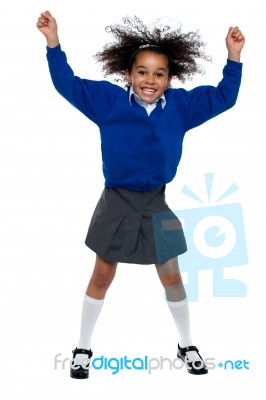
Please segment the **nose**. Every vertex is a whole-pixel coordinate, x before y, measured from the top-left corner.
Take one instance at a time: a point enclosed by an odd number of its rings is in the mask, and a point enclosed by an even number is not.
[[[155,79],[153,74],[148,74],[150,75],[146,75],[146,83],[152,85],[155,83]]]

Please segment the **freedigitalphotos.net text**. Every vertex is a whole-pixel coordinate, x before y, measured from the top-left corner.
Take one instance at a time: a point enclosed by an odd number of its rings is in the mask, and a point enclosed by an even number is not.
[[[156,370],[172,369],[179,370],[186,366],[187,370],[191,368],[186,357],[185,362],[184,362],[178,358],[172,359],[161,356],[158,358],[150,358],[147,356],[132,358],[125,356],[118,358],[113,357],[109,358],[103,356],[92,359],[88,366],[86,360],[82,364],[83,368],[87,369],[104,370],[111,370],[113,375],[115,375],[122,371],[130,371],[134,370],[141,371],[145,371],[149,374]],[[224,362],[215,363],[215,358],[205,358],[204,363],[209,370],[215,369],[217,367],[227,370],[249,370],[249,362],[245,360],[227,360]],[[74,369],[79,369],[79,364],[77,364],[75,358],[66,358],[62,359],[62,353],[57,353],[54,358],[54,369],[58,369],[59,365],[63,369],[71,365]],[[199,369],[203,367],[203,360],[200,366],[192,363],[194,368]]]

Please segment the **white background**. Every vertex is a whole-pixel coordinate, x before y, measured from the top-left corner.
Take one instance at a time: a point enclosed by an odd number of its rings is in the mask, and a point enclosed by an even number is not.
[[[95,2],[78,0],[30,1],[9,0],[1,3],[1,73],[0,180],[1,350],[1,390],[6,400],[18,398],[36,399],[73,398],[161,399],[166,397],[177,398],[181,396],[211,399],[237,398],[248,399],[262,388],[264,373],[263,357],[265,332],[262,323],[265,314],[262,309],[265,274],[264,246],[265,106],[265,60],[265,6],[263,1],[223,0],[150,1],[137,0],[130,2],[99,0]],[[83,245],[90,218],[103,186],[98,128],[58,95],[51,84],[46,61],[45,39],[35,26],[38,15],[48,8],[57,19],[61,44],[67,54],[69,62],[77,75],[94,79],[102,79],[101,69],[92,57],[111,38],[103,29],[109,24],[120,23],[123,16],[136,14],[148,24],[163,16],[174,18],[183,23],[183,31],[199,29],[207,46],[206,51],[213,56],[213,63],[206,64],[206,74],[186,83],[186,89],[201,84],[218,84],[227,55],[224,38],[230,26],[239,25],[247,38],[243,54],[243,80],[237,105],[231,110],[187,134],[184,144],[184,154],[175,180],[167,187],[167,201],[174,210],[199,206],[180,192],[185,183],[200,196],[205,196],[203,173],[215,172],[215,191],[216,198],[235,181],[241,189],[224,202],[240,202],[243,209],[249,257],[249,265],[228,269],[228,276],[245,281],[249,295],[245,298],[213,298],[211,270],[200,272],[199,302],[190,304],[192,335],[203,357],[213,357],[217,361],[245,359],[250,362],[250,370],[224,370],[217,367],[206,376],[194,377],[183,370],[156,370],[150,375],[142,371],[122,371],[114,377],[110,371],[92,371],[89,381],[70,380],[68,367],[54,369],[54,355],[62,352],[62,358],[70,357],[78,339],[82,300],[94,263],[94,253]],[[144,266],[120,264],[117,276],[106,297],[106,301],[93,335],[93,349],[95,356],[118,357],[166,357],[174,359],[176,355],[177,334],[153,266]]]

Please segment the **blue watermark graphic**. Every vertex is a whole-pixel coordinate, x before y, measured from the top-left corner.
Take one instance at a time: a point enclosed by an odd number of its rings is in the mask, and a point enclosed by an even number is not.
[[[110,358],[103,356],[97,357],[91,360],[89,366],[86,361],[86,360],[81,364],[84,369],[93,369],[97,371],[103,370],[110,371],[112,375],[116,375],[122,372],[126,373],[136,371],[146,372],[150,375],[157,370],[182,370],[185,366],[188,370],[190,367],[184,362],[178,358],[172,359],[163,356],[157,357],[150,357],[147,355],[140,357],[131,358],[125,355],[122,357],[110,357]],[[250,370],[249,363],[246,359],[228,360],[216,362],[215,358],[208,357],[203,360],[208,370],[213,370],[218,367],[222,370],[232,371],[234,370]],[[66,366],[69,368],[71,366],[75,368],[79,368],[74,359],[66,358],[62,359],[62,353],[57,353],[54,358],[54,369],[58,370],[61,365],[61,370],[65,370]]]
[[[223,276],[225,268],[247,265],[248,261],[247,249],[242,209],[241,204],[236,203],[216,205],[221,201],[239,189],[235,182],[215,200],[212,199],[213,173],[205,173],[205,184],[208,201],[208,205],[187,186],[183,186],[182,193],[200,203],[201,207],[179,210],[175,211],[175,215],[182,223],[188,250],[179,257],[179,261],[180,271],[188,274],[188,283],[185,284],[187,295],[189,301],[198,301],[199,272],[203,270],[213,270],[213,297],[245,297],[247,294],[247,288],[245,283],[238,279],[225,279]],[[156,213],[153,219],[156,249],[158,259],[167,259],[171,258],[176,250],[171,243],[179,238],[182,242],[182,229],[174,228],[173,213],[164,213]],[[165,240],[161,240],[163,234]]]

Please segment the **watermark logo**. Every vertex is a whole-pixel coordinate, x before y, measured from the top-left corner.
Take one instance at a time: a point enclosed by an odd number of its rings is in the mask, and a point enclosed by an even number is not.
[[[172,359],[163,356],[151,358],[147,355],[140,357],[131,358],[125,355],[122,357],[110,357],[110,358],[102,356],[98,357],[92,359],[89,364],[86,360],[81,364],[84,369],[89,369],[111,371],[112,375],[116,375],[122,371],[125,372],[140,371],[148,373],[150,375],[155,371],[168,369],[169,370],[180,370],[185,367],[188,370],[192,368],[196,369],[200,369],[205,365],[208,370],[213,370],[218,367],[223,370],[249,370],[249,363],[246,359],[240,360],[227,360],[222,362],[216,363],[215,358],[205,358],[202,363],[194,362],[196,363],[190,362],[186,357],[184,362],[178,358]],[[62,353],[57,353],[54,358],[54,369],[57,370],[60,368],[64,370],[71,365],[71,368],[76,369],[80,368],[80,364],[76,362],[75,358],[62,358]]]
[[[179,261],[181,272],[188,272],[188,284],[186,284],[187,297],[189,301],[198,301],[198,275],[199,271],[208,269],[213,271],[213,297],[245,297],[247,294],[247,288],[244,282],[237,279],[223,279],[224,268],[239,266],[247,264],[248,260],[246,241],[244,226],[242,209],[241,204],[237,203],[225,204],[217,204],[230,195],[238,190],[238,185],[234,183],[220,195],[218,199],[212,199],[212,190],[214,174],[210,173],[205,173],[205,183],[208,201],[207,205],[187,186],[183,186],[182,193],[188,196],[202,205],[199,207],[175,211],[176,217],[181,220],[187,244],[188,251],[180,256]],[[167,218],[166,213],[157,213],[154,219],[154,225],[156,249],[159,258],[166,258],[168,251],[170,259],[172,249],[170,245],[167,249],[166,243],[167,239],[163,241],[161,235],[167,235],[170,243],[171,236],[176,235],[177,240],[181,234],[180,230],[172,228],[173,223],[169,224],[169,228],[165,229]],[[173,222],[173,216],[169,214],[169,221]]]

